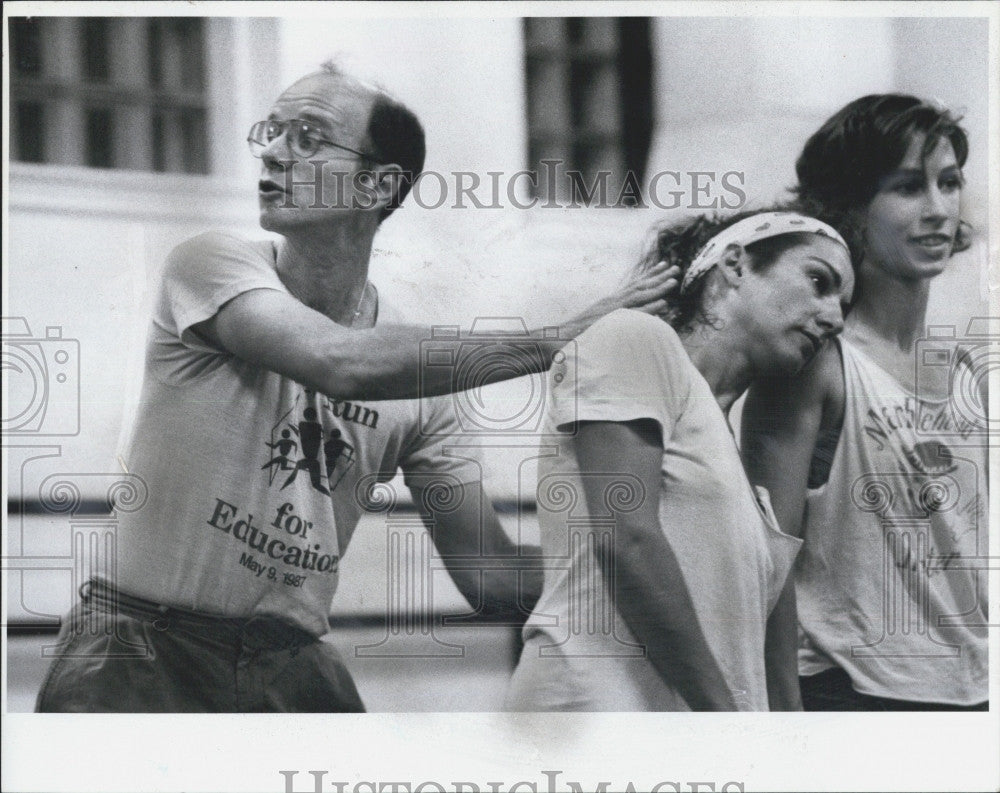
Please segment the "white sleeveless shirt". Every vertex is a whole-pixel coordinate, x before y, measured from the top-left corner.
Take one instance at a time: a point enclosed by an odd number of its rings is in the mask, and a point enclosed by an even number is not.
[[[799,673],[809,676],[837,665],[849,674],[855,689],[864,694],[897,699],[963,705],[979,704],[988,698],[987,617],[987,439],[983,430],[956,414],[950,401],[920,400],[848,341],[840,340],[846,393],[843,425],[827,483],[807,494],[804,545],[795,567],[800,631]]]

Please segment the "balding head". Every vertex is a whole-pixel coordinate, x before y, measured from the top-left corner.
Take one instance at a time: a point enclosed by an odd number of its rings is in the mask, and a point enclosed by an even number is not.
[[[272,109],[272,118],[299,118],[316,124],[325,139],[355,152],[364,152],[367,160],[366,167],[373,170],[375,183],[386,186],[386,201],[378,216],[379,223],[399,206],[423,168],[425,149],[423,128],[412,111],[379,87],[348,74],[331,61],[320,69],[298,80],[281,94]]]
[[[377,163],[396,163],[402,169],[402,175],[393,201],[383,210],[380,220],[386,217],[399,206],[423,169],[426,151],[424,130],[419,120],[411,110],[381,87],[349,75],[332,60],[322,64],[321,70],[309,77],[324,76],[340,81],[357,95],[369,97],[371,101],[366,129],[367,143],[366,150],[371,152]]]

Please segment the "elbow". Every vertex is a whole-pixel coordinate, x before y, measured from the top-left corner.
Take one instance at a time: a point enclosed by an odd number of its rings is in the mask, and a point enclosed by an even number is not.
[[[614,542],[615,553],[625,558],[635,558],[642,559],[647,558],[649,554],[656,554],[659,550],[660,538],[655,536],[649,528],[632,524],[624,524],[619,522],[616,527],[616,535]]]
[[[641,586],[640,582],[649,574],[649,566],[654,564],[664,555],[663,538],[655,537],[648,528],[619,522],[614,529],[615,533],[612,538],[592,538],[604,575],[611,575],[619,581],[619,586],[629,590]]]
[[[418,398],[422,395],[418,376],[405,357],[386,345],[376,345],[360,332],[352,334],[351,344],[340,341],[319,351],[314,370],[318,373],[319,389],[333,399],[362,401]]]

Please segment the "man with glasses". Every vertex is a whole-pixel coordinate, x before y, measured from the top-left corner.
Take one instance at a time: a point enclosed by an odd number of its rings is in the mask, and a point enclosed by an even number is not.
[[[203,234],[177,247],[168,258],[150,332],[141,402],[124,464],[147,485],[149,499],[141,509],[119,515],[117,568],[89,582],[60,635],[61,650],[39,695],[37,708],[48,711],[361,711],[364,707],[349,674],[332,646],[323,642],[342,555],[361,515],[400,467],[440,554],[461,591],[487,618],[517,623],[529,612],[539,592],[541,571],[516,571],[517,549],[503,533],[472,461],[445,453],[446,436],[458,426],[447,394],[465,385],[454,377],[461,367],[420,367],[420,342],[430,338],[429,329],[404,325],[367,279],[376,229],[401,201],[424,164],[423,130],[413,113],[390,97],[330,67],[293,83],[249,134],[249,146],[263,164],[259,188],[260,225],[283,236],[281,242],[250,241],[222,233]],[[543,371],[559,346],[609,310],[625,305],[660,311],[669,273],[662,268],[561,326],[561,341],[535,332],[524,371]],[[513,373],[493,370],[497,380]]]

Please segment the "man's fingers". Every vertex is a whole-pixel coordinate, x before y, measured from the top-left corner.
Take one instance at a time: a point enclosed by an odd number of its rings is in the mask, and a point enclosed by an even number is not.
[[[666,300],[662,299],[658,299],[651,302],[640,307],[643,312],[653,315],[664,316],[665,318],[668,311],[668,304]]]
[[[668,307],[668,301],[663,298],[654,298],[634,304],[633,308],[646,313],[660,313]]]
[[[647,313],[658,314],[667,310],[666,298],[678,292],[681,276],[681,269],[676,265],[671,265],[664,261],[660,261],[641,276],[625,286],[617,297],[621,301],[619,305],[640,310]]]
[[[660,262],[646,274],[646,277],[639,282],[643,287],[650,288],[657,288],[666,286],[672,283],[672,288],[676,288],[680,281],[681,275],[681,270],[679,266],[675,265],[669,265],[665,262]]]
[[[663,263],[664,267],[657,271],[650,271],[649,276],[636,284],[636,288],[642,293],[648,292],[659,295],[668,295],[677,291],[681,280],[681,269],[675,265],[667,266]]]

